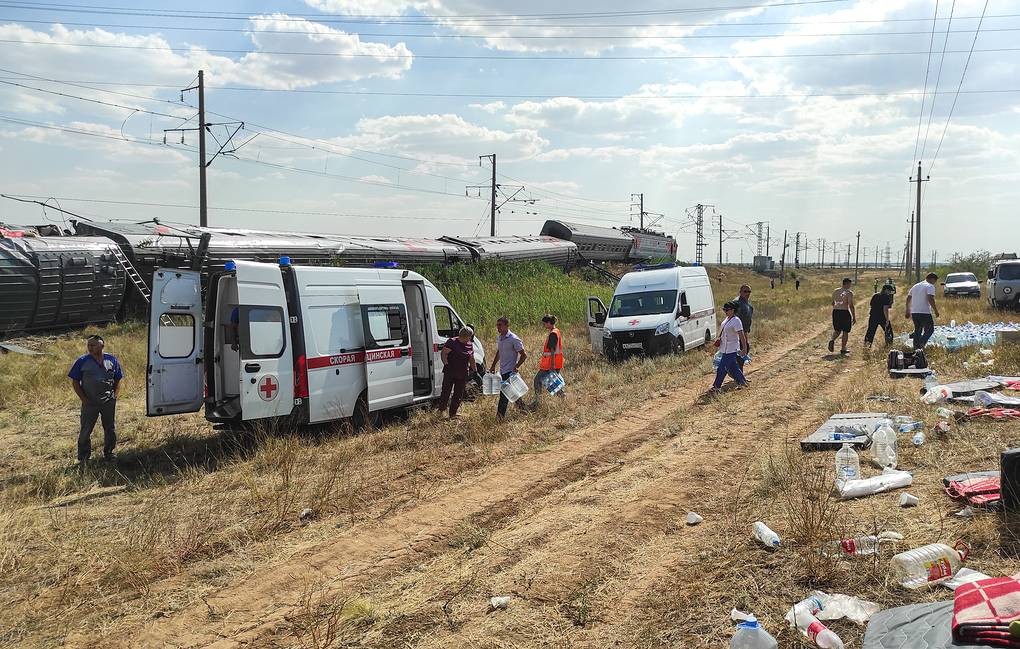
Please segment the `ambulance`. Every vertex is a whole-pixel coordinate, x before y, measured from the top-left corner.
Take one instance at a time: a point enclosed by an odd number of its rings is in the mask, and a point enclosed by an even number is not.
[[[441,348],[446,339],[457,335],[464,322],[436,286],[415,272],[393,268],[294,267],[286,256],[277,264],[240,261],[225,263],[225,271],[211,275],[203,308],[200,271],[164,268],[154,271],[148,342],[146,409],[148,417],[197,412],[204,406],[206,419],[222,424],[284,419],[293,424],[314,424],[350,418],[358,428],[378,412],[427,404],[440,395],[442,382]],[[478,368],[484,367],[484,349],[476,339],[473,350]]]
[[[676,353],[711,342],[716,335],[717,319],[712,289],[704,266],[683,267],[669,263],[637,269],[623,276],[619,281],[608,309],[599,297],[588,297],[587,318],[592,349],[596,354],[604,354],[610,361],[634,354]]]

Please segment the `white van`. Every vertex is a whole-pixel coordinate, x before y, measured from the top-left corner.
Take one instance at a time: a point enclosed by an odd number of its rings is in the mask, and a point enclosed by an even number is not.
[[[715,337],[717,326],[713,292],[704,267],[680,267],[673,264],[664,264],[625,274],[617,285],[608,311],[599,297],[589,297],[587,318],[593,351],[613,360],[634,353],[652,354],[670,352],[678,352],[710,342]]]
[[[285,417],[295,424],[326,422],[351,417],[361,426],[373,412],[427,403],[440,395],[442,382],[441,346],[448,337],[457,335],[463,320],[434,285],[417,273],[397,269],[368,269],[291,266],[288,258],[282,257],[279,265],[240,261],[226,263],[226,271],[210,276],[204,312],[199,271],[158,268],[154,274],[149,330],[147,381],[147,416],[157,416],[198,411],[204,403],[206,418],[214,422],[245,422]],[[479,367],[484,367],[484,349],[476,339],[473,350]]]

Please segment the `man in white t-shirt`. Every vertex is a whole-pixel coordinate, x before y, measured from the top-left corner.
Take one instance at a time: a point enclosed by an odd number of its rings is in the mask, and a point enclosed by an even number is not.
[[[912,335],[914,349],[923,349],[934,331],[934,317],[940,316],[935,300],[935,285],[939,276],[935,273],[928,273],[925,281],[919,282],[910,289],[906,297],[905,318],[913,321],[914,331]]]
[[[740,319],[737,315],[737,305],[733,302],[728,302],[723,305],[723,310],[726,316],[720,328],[719,338],[717,342],[722,358],[718,367],[716,378],[711,390],[716,391],[720,389],[725,378],[728,373],[739,386],[746,386],[747,382],[738,363],[738,355],[744,357],[747,353],[747,339]]]

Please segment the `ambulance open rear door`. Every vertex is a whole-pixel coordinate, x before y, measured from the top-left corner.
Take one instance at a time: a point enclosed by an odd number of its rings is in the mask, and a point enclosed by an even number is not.
[[[399,285],[387,286],[360,286],[358,290],[365,344],[365,361],[369,409],[373,411],[409,405],[413,402],[414,396],[413,366],[406,307],[404,301],[403,288]]]
[[[203,344],[204,340],[200,275],[198,271],[171,269],[157,269],[154,273],[148,337],[148,350],[146,392],[146,415],[151,416],[196,412],[202,407],[204,396]]]
[[[240,346],[240,380],[241,417],[243,421],[289,416],[294,408],[294,362],[286,294],[280,268],[271,264],[237,261],[234,265],[238,302],[238,338]]]

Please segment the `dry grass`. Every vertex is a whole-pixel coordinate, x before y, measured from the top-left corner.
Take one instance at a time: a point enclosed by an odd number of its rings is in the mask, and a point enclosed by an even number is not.
[[[80,334],[31,339],[48,354],[41,359],[8,355],[0,358],[0,433],[5,441],[0,467],[0,600],[11,603],[0,627],[0,644],[43,646],[56,643],[70,631],[97,635],[123,623],[171,613],[222,585],[290,556],[297,547],[324,539],[360,521],[383,518],[430,497],[442,487],[516,455],[539,452],[579,428],[612,419],[678,382],[698,381],[710,367],[710,356],[699,351],[652,361],[637,358],[611,367],[592,355],[577,311],[563,315],[568,343],[570,401],[533,417],[517,417],[497,425],[492,400],[466,404],[459,424],[419,411],[362,434],[317,430],[269,434],[216,431],[198,416],[143,418],[145,329],[134,323],[105,329],[108,350],[121,358],[127,373],[119,416],[121,460],[116,468],[100,465],[82,474],[70,469],[76,420],[74,397],[66,387],[66,367],[80,353]],[[810,500],[815,486],[810,465],[792,472],[796,458],[777,448],[777,464],[760,484],[744,484],[744,501],[732,505],[733,526],[722,531],[724,543],[708,546],[698,558],[733,593],[747,583],[729,572],[741,561],[733,548],[746,546],[745,512],[754,508],[763,519],[784,521],[778,528],[800,548],[813,548],[825,538],[827,527],[848,517],[883,522],[887,514]],[[831,282],[839,275],[807,277],[799,293],[790,283],[771,291],[766,280],[734,269],[711,270],[718,303],[736,294],[736,286],[749,279],[755,290],[755,354],[783,342],[810,322],[825,319]],[[395,636],[371,634],[389,614],[389,602],[321,592],[310,586],[303,619],[294,622],[295,636],[308,647],[335,646],[346,638]],[[521,621],[521,635],[540,644],[544,633],[568,634],[598,627],[606,619],[608,594],[603,586],[622,566],[588,575],[548,605],[564,620],[550,628]],[[451,565],[450,580],[435,591],[433,614],[444,628],[465,618],[484,587]],[[845,571],[823,574],[812,558],[772,563],[754,569],[757,584],[781,575],[801,586],[781,593],[785,600],[814,581],[836,584]],[[973,425],[989,437],[948,442],[946,452],[960,468],[978,468],[994,458],[1004,440],[1001,425]],[[491,529],[467,520],[450,541],[465,562],[493,551]],[[885,384],[877,372],[869,381],[816,405],[805,388],[804,407],[821,413],[836,406],[865,409],[864,394]],[[60,509],[38,509],[55,497],[84,491],[93,485],[127,485],[125,493]],[[693,584],[680,601],[726,602],[733,598]],[[904,458],[936,474],[946,454],[926,456],[934,444]],[[395,625],[410,640],[427,637],[431,626],[413,616]],[[542,338],[536,326],[515,326],[534,352]],[[722,616],[695,625],[717,635],[725,623]],[[972,537],[989,543],[993,532],[974,520]],[[917,530],[908,537],[919,542],[945,530]],[[668,436],[685,439],[688,432],[680,421]],[[667,611],[663,622],[687,623],[691,620]],[[491,324],[479,323],[484,341],[492,338]],[[526,595],[529,573],[513,588]],[[305,507],[315,512],[311,522],[298,520]],[[1001,355],[1002,371],[1017,358]],[[915,512],[929,512],[934,494]],[[659,628],[652,635],[669,638],[669,628]],[[739,409],[735,402],[724,399],[721,407]],[[939,526],[960,525],[941,516]]]

